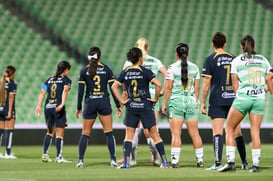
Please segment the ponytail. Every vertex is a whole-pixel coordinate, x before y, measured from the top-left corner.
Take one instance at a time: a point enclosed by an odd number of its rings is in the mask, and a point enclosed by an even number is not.
[[[97,47],[91,47],[88,54],[89,63],[88,72],[90,78],[93,79],[96,74],[98,65],[98,61],[99,61],[101,56],[101,52],[99,48]]]
[[[189,49],[187,44],[181,43],[179,43],[176,48],[176,52],[178,56],[181,60],[181,81],[184,88],[187,86],[188,80],[188,65],[187,61],[188,53]]]
[[[247,53],[248,54],[248,58],[252,58],[251,57],[252,54],[256,54],[256,52],[254,50],[255,45],[255,41],[254,41],[253,37],[252,37],[248,35],[247,35],[241,40],[241,44],[243,48],[243,52]]]

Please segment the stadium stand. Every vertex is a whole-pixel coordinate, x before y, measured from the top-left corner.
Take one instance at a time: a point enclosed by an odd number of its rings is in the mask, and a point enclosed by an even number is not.
[[[60,48],[61,41],[70,42],[65,45],[75,47],[71,51],[79,50],[84,56],[91,45],[96,45],[102,49],[102,61],[110,65],[115,74],[119,73],[124,62],[128,49],[133,46],[138,38],[143,36],[149,40],[151,48],[150,53],[163,61],[166,66],[175,61],[174,49],[176,44],[182,41],[188,43],[190,47],[190,54],[189,59],[198,64],[200,71],[205,57],[213,51],[211,44],[211,37],[217,31],[221,31],[228,35],[227,50],[236,55],[240,53],[239,43],[243,35],[250,34],[256,39],[256,51],[265,55],[270,61],[273,57],[273,38],[271,34],[273,30],[273,10],[265,7],[265,5],[254,0],[228,0],[209,0],[205,1],[197,0],[174,0],[170,1],[160,0],[134,0],[130,1],[124,0],[102,0],[98,1],[94,0],[89,1],[65,0],[19,0],[4,6],[0,3],[0,51],[1,71],[4,69],[3,65],[12,64],[17,68],[17,80],[19,85],[16,103],[17,107],[17,119],[19,123],[43,123],[43,118],[36,118],[34,114],[41,83],[49,75],[53,74],[57,62],[63,59],[69,60],[72,65],[71,74],[73,85],[68,101],[68,115],[71,123],[78,123],[74,116],[76,104],[77,82],[77,75],[84,62],[72,56],[70,51],[65,52],[65,47]],[[264,122],[273,122],[273,114],[270,110],[273,104],[271,96],[267,94],[267,104]],[[26,22],[42,22],[46,24],[45,30],[42,25],[36,25],[39,32],[28,26]],[[10,10],[15,6],[18,10],[22,8],[27,15],[18,15]],[[204,123],[208,122],[208,118],[200,114],[199,121]],[[49,29],[54,30],[53,39],[51,33]],[[46,40],[43,34],[49,34]],[[115,122],[122,122],[119,120],[115,117]],[[25,17],[36,17],[31,20]],[[271,0],[267,7],[273,3]]]

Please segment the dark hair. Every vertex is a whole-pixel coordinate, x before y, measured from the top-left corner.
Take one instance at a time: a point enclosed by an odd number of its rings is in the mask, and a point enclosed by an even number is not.
[[[177,44],[176,48],[176,52],[178,56],[181,60],[181,78],[182,84],[185,88],[187,86],[188,80],[188,67],[187,60],[189,49],[187,44],[183,43],[178,43],[180,44]]]
[[[14,66],[10,65],[8,65],[5,69],[5,70],[2,77],[0,81],[0,106],[4,106],[6,102],[7,94],[5,87],[6,81],[6,80],[10,80],[8,78],[15,73],[16,70]]]
[[[219,32],[216,32],[213,37],[212,39],[213,45],[215,48],[223,48],[225,43],[226,43],[226,37],[223,33]]]
[[[97,47],[91,47],[89,50],[88,57],[89,61],[89,65],[88,70],[89,76],[92,80],[96,74],[97,70],[98,62],[99,61],[101,56],[101,52],[99,48]]]
[[[58,76],[59,76],[67,69],[69,69],[70,71],[71,65],[70,66],[69,62],[62,60],[64,61],[62,61],[58,63],[56,71],[53,77],[54,80],[56,80]]]
[[[135,47],[133,48],[131,48],[127,54],[127,59],[131,62],[133,63],[131,64],[136,64],[138,61],[141,56],[142,58],[142,53],[140,49]]]
[[[254,52],[255,43],[254,38],[249,35],[247,35],[243,37],[241,41],[241,44],[243,48],[243,52],[247,53],[248,54],[248,58],[251,58],[251,54],[256,54],[255,50]]]

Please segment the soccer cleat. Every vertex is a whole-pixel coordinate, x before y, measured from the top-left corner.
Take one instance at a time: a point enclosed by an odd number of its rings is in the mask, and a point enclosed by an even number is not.
[[[17,157],[12,154],[8,155],[9,154],[5,154],[4,158],[7,159],[17,159]]]
[[[55,162],[58,163],[72,163],[72,161],[65,160],[63,157],[56,157]]]
[[[116,161],[115,160],[111,160],[110,164],[112,168],[113,167],[117,167],[118,165]]]
[[[130,168],[130,164],[126,163],[128,164],[121,164],[121,165],[116,168],[118,169],[129,169]]]
[[[116,162],[118,163],[123,163],[124,161],[124,157],[121,158],[121,159]]]
[[[221,165],[217,165],[217,167],[215,163],[214,165],[210,166],[212,167],[206,168],[207,171],[216,170],[220,169],[222,166]]]
[[[177,162],[176,164],[174,163],[170,165],[172,166],[170,167],[174,168],[178,168],[179,166],[179,164]]]
[[[43,154],[42,157],[42,162],[52,162],[52,161],[47,154]]]
[[[235,164],[233,162],[231,163],[232,162],[228,163],[222,167],[218,169],[219,172],[234,171],[236,170]]]
[[[247,162],[243,163],[242,162],[241,169],[244,170],[248,170],[249,169],[248,164]]]
[[[84,165],[83,161],[79,160],[75,167],[81,168],[85,166]]]
[[[160,166],[161,164],[161,162],[159,158],[155,159],[153,162],[153,164],[156,165]]]
[[[168,162],[163,162],[160,166],[160,168],[168,168],[169,166]]]
[[[136,160],[131,160],[130,163],[131,166],[136,165],[137,165],[137,164]]]
[[[197,162],[197,167],[200,167],[198,168],[203,167],[204,167],[204,165],[202,161],[198,161],[200,162]]]
[[[1,152],[0,154],[0,158],[5,158],[5,157]]]
[[[257,166],[253,166],[250,170],[251,173],[254,173],[259,172],[259,167]]]

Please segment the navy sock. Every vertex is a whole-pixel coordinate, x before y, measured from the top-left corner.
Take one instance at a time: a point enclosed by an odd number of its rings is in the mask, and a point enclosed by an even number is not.
[[[63,139],[61,138],[56,138],[55,142],[56,148],[57,153],[56,151],[56,157],[62,157],[63,143]]]
[[[124,159],[124,164],[129,164],[130,162],[130,154],[132,150],[132,142],[130,141],[126,141],[123,143],[123,147]]]
[[[47,134],[46,134],[44,138],[43,147],[44,147],[43,152],[44,154],[48,154],[48,151],[52,140],[52,136],[51,136]]]
[[[215,162],[216,166],[222,165],[221,164],[222,160],[223,144],[223,136],[218,134],[214,136],[213,139],[214,154],[215,158]]]
[[[84,155],[88,144],[89,138],[89,136],[85,135],[82,134],[79,141],[78,150],[79,154],[78,152],[79,155],[78,156],[79,160],[82,160],[83,162]]]
[[[165,152],[164,143],[162,142],[160,142],[155,145],[157,149],[159,154],[160,154],[162,161],[162,163],[166,163],[167,161],[167,160]]]
[[[240,136],[236,138],[235,139],[237,147],[242,163],[246,163],[247,162],[246,157],[246,152],[245,143],[243,137],[244,136]]]
[[[106,133],[106,141],[110,155],[111,160],[117,161],[116,160],[116,143],[114,135],[112,134],[112,130],[111,132]]]
[[[2,145],[2,140],[3,134],[5,130],[4,129],[0,129],[0,148]]]
[[[5,138],[6,150],[6,154],[9,155],[11,154],[12,138],[13,134],[13,130],[6,130],[5,133]]]

